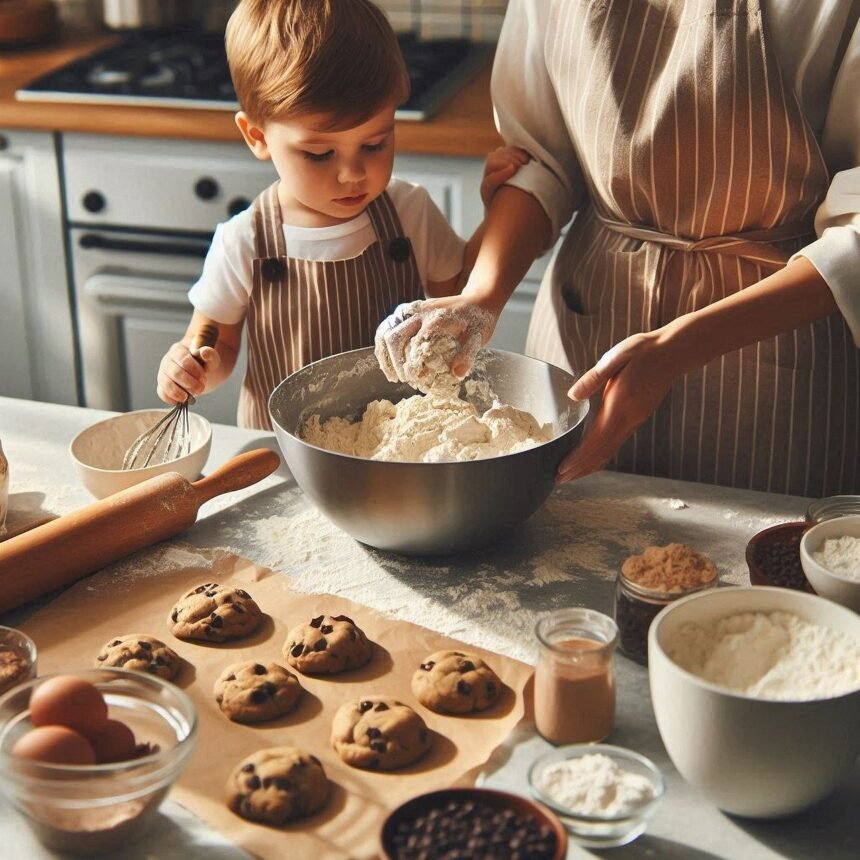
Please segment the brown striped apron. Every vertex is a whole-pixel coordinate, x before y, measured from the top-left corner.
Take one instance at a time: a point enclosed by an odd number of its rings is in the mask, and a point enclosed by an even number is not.
[[[246,318],[248,365],[240,392],[238,425],[271,430],[268,402],[271,392],[289,374],[314,361],[333,354],[373,345],[376,327],[398,304],[424,298],[418,269],[410,241],[404,236],[399,217],[386,191],[366,208],[378,240],[354,258],[334,261],[310,261],[288,257],[276,182],[259,196],[252,205],[255,245],[252,288]]]
[[[548,0],[552,11],[545,44],[545,59],[589,193],[542,284],[530,326],[527,353],[582,374],[612,345],[633,333],[650,330],[747,287],[782,267],[794,252],[815,239],[811,221],[829,186],[828,172],[816,140],[769,47],[758,0]],[[659,409],[619,451],[612,465],[619,470],[761,490],[816,496],[859,491],[860,355],[841,316],[836,315],[723,356],[678,380]]]

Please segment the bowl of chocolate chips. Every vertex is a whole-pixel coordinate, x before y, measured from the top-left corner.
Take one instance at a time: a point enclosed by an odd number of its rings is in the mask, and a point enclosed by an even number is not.
[[[546,807],[526,797],[490,789],[464,787],[439,790],[414,797],[392,811],[384,822],[381,834],[381,852],[385,860],[415,860],[419,857],[431,860],[455,857],[459,860],[483,860],[500,857],[510,860],[562,860],[567,854],[567,834],[559,819]]]
[[[805,531],[812,527],[814,523],[803,521],[783,523],[767,528],[755,534],[748,543],[746,549],[746,560],[749,571],[749,578],[752,585],[774,586],[811,593],[815,593],[804,572],[800,557],[800,542]]]

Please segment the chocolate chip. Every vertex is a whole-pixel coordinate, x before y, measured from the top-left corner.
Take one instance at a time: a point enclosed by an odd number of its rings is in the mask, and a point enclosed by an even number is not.
[[[496,687],[493,681],[488,681],[486,684],[486,695],[489,699],[495,697],[496,693]]]
[[[297,643],[291,647],[290,652],[291,656],[297,658],[301,656],[303,651],[303,643]]]
[[[324,625],[320,628],[322,633],[326,635],[329,634],[333,632],[333,626],[331,625]]]
[[[261,788],[261,781],[258,776],[254,775],[247,781],[247,785],[251,790],[255,790]]]
[[[232,673],[227,676],[226,681],[234,681],[236,677],[235,674]]]
[[[382,737],[382,733],[381,730],[375,727],[371,727],[367,729],[366,734],[368,738],[374,739]]]
[[[254,674],[259,675],[266,674],[266,669],[262,664],[256,663],[253,668]]]
[[[452,652],[454,656],[463,657],[467,656],[463,653],[454,651],[456,652]]]
[[[233,600],[232,596],[228,594],[228,595],[224,597],[223,602],[225,604],[232,604]]]
[[[290,790],[291,786],[289,780],[284,777],[278,777],[274,779],[275,787],[281,790],[286,791]]]
[[[210,623],[213,628],[219,629],[223,627],[224,622],[222,617],[214,614]]]
[[[110,643],[110,647],[115,647],[121,644],[121,640],[117,639],[118,640],[115,640]]]
[[[97,658],[98,661],[103,661],[106,659],[106,655],[99,654]]]
[[[270,698],[270,691],[268,688],[269,685],[262,685],[255,688],[250,694],[250,698],[253,703],[260,704]]]
[[[159,667],[153,660],[147,667],[147,671],[152,674],[157,673]]]
[[[345,621],[350,623],[354,625],[354,621],[350,617],[343,615],[333,616],[333,620],[338,621]]]
[[[372,709],[374,703],[370,701],[362,701],[359,706],[360,712],[363,713]]]
[[[320,652],[326,650],[327,646],[327,643],[325,639],[319,639],[313,646],[313,650],[316,652]]]
[[[212,597],[216,596],[217,592],[215,591],[211,591],[211,590],[206,592],[205,596],[212,598]]]
[[[178,618],[178,610],[174,609],[171,614],[171,620],[175,623],[177,622]]]
[[[209,586],[207,585],[202,585],[198,587],[191,593],[195,594],[199,594],[205,592]]]
[[[243,605],[239,604],[234,604],[233,609],[238,613],[245,613],[246,611],[245,607]]]
[[[390,708],[385,702],[379,702],[376,706],[374,710],[378,712],[386,711]]]
[[[369,743],[370,748],[374,751],[383,753],[386,751],[387,745],[384,740],[374,740]]]
[[[420,669],[426,671],[430,671],[434,667],[435,663],[433,661],[429,661],[420,665]]]
[[[464,661],[458,668],[458,672],[462,674],[475,670],[474,664],[470,661]]]
[[[160,656],[156,656],[154,661],[156,665],[162,666],[167,665],[167,661],[164,657],[159,655]]]
[[[238,595],[246,599],[251,599],[249,594],[245,591],[241,589],[236,589],[235,592]]]
[[[464,681],[460,680],[457,685],[457,691],[464,695],[468,695],[471,693],[472,689],[471,685]]]
[[[325,616],[321,615],[313,618],[309,623],[311,627],[316,628],[320,627]]]

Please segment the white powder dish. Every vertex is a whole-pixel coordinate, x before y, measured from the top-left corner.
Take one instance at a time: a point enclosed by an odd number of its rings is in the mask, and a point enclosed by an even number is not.
[[[860,537],[845,535],[824,540],[820,549],[812,553],[814,559],[830,572],[860,583]]]
[[[860,638],[805,621],[791,612],[738,612],[709,624],[689,622],[682,624],[665,644],[666,653],[679,666],[705,681],[761,699],[790,701],[824,699],[840,696],[860,688]]]

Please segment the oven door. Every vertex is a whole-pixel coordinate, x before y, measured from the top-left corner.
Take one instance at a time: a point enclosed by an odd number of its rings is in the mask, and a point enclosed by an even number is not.
[[[98,231],[76,228],[71,231],[75,302],[78,317],[85,406],[120,411],[163,406],[156,393],[156,378],[159,362],[170,345],[182,337],[193,310],[186,294],[199,275],[208,245],[208,237],[134,233],[122,231]],[[232,376],[220,389],[202,398],[194,409],[213,421],[235,425],[239,388],[245,366],[244,348]]]

